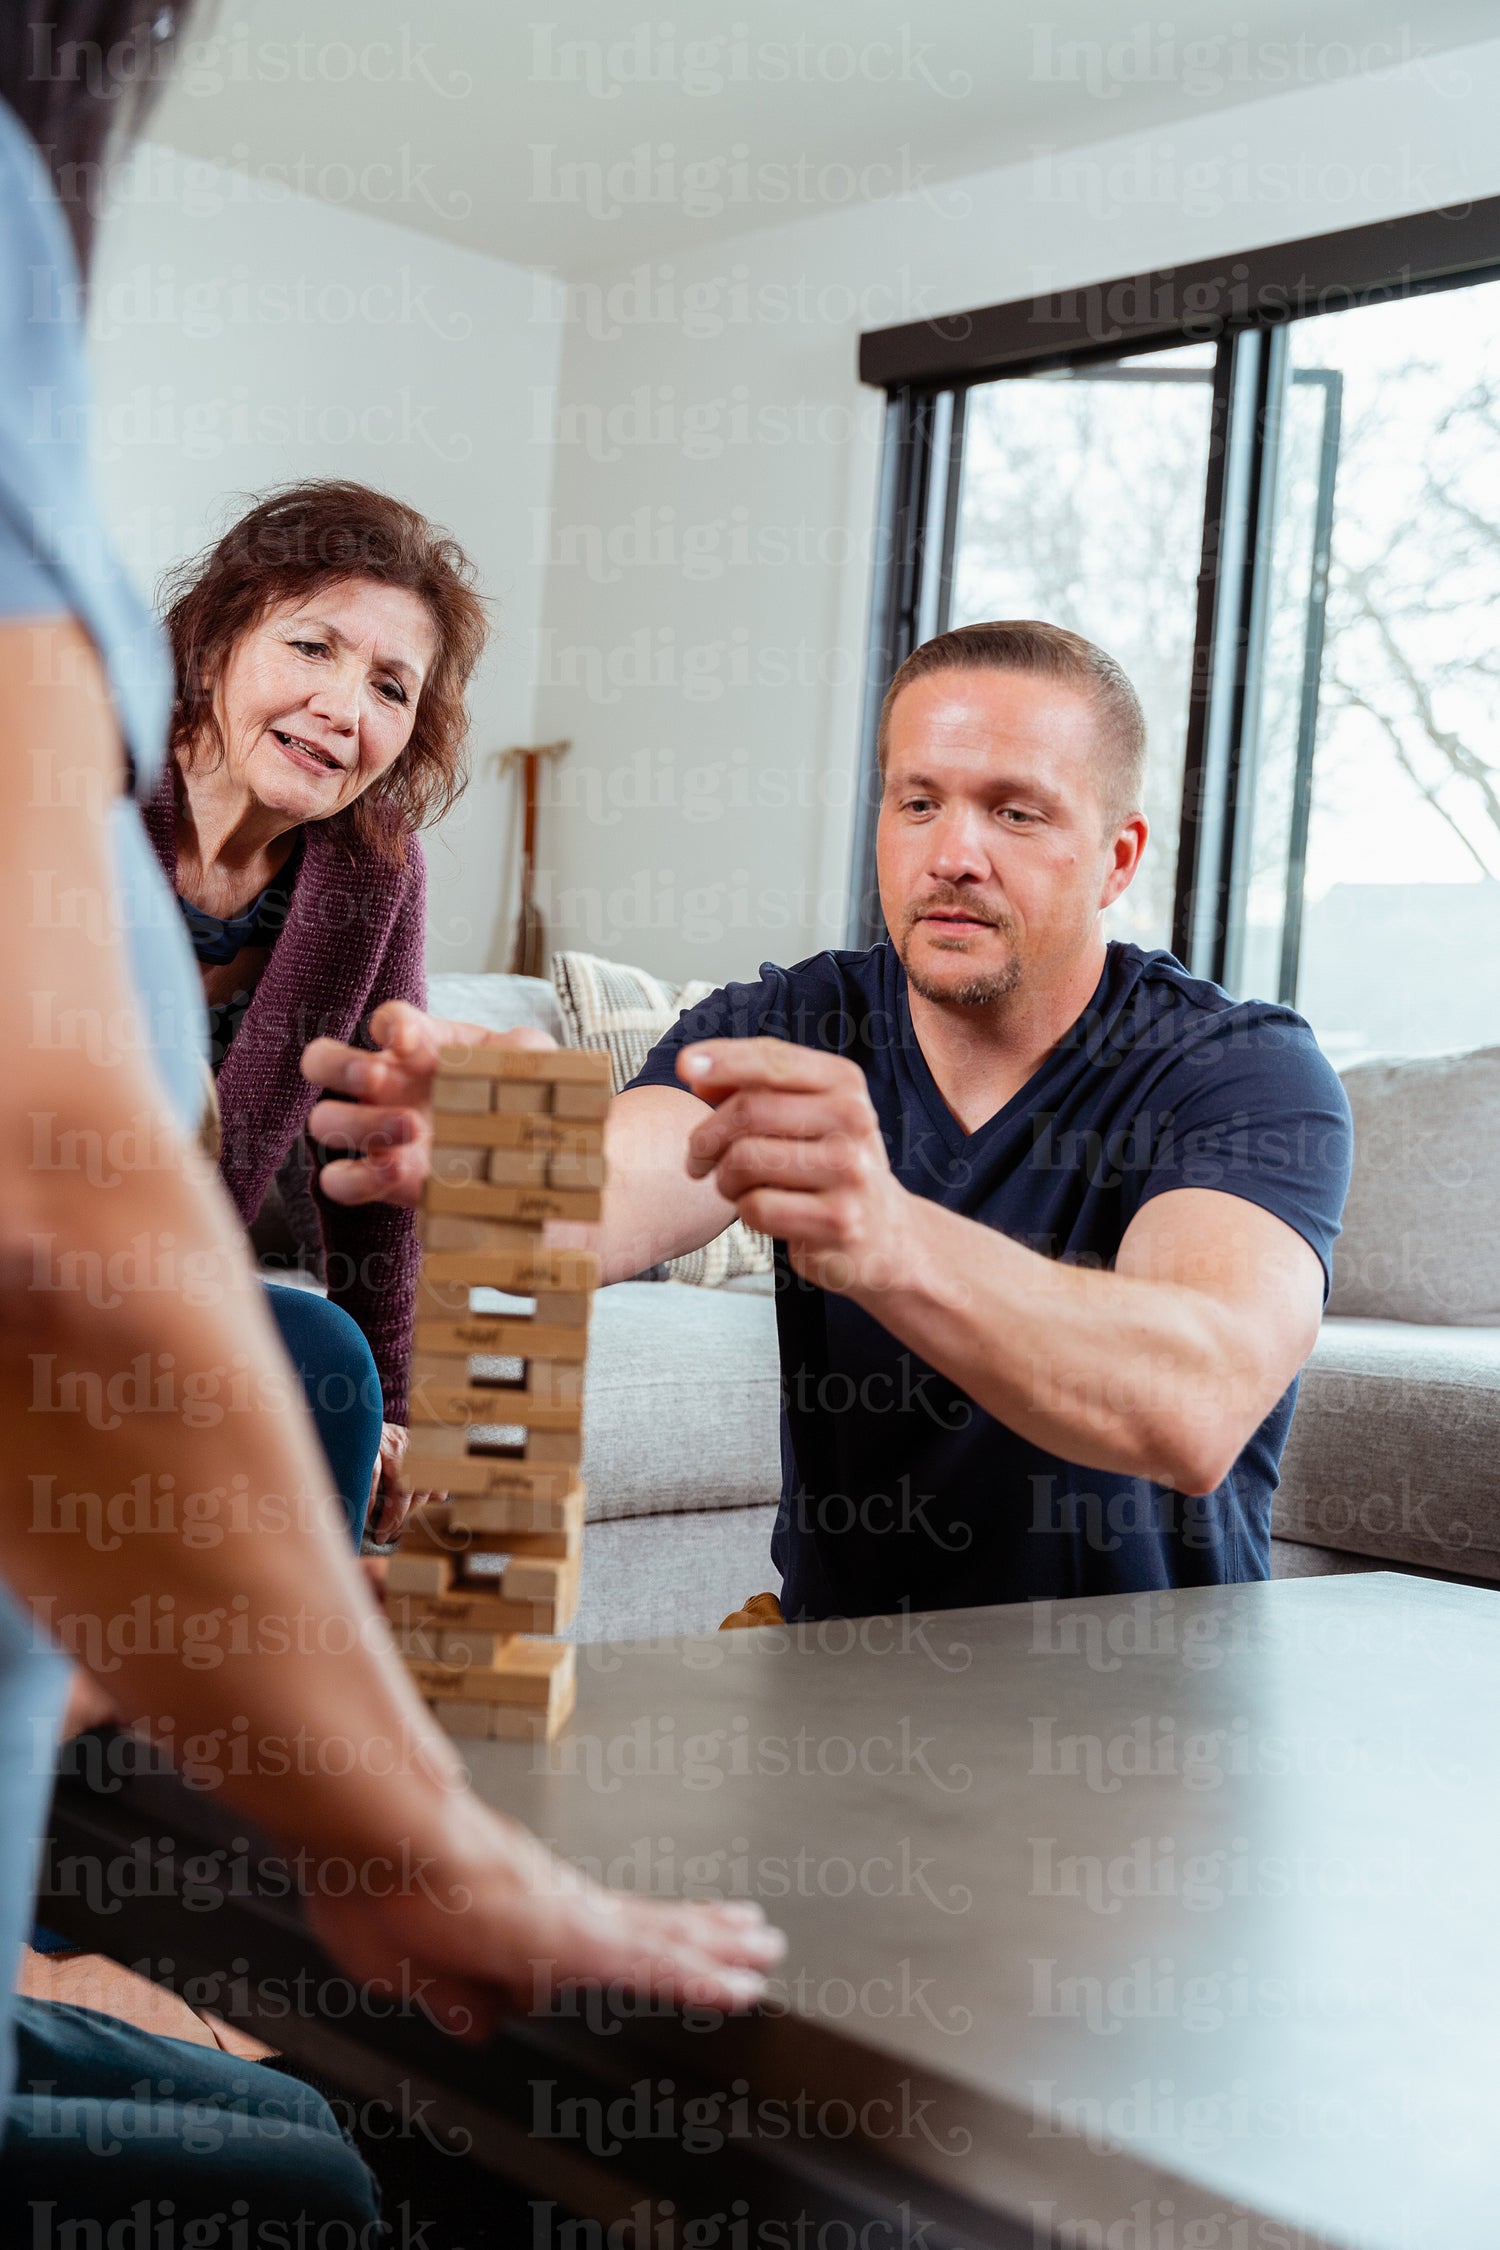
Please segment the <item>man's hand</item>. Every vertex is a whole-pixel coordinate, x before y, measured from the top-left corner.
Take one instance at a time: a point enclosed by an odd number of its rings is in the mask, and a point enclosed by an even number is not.
[[[906,1218],[912,1199],[894,1179],[863,1072],[850,1060],[771,1038],[708,1040],[683,1049],[677,1073],[686,1087],[716,1111],[691,1134],[687,1159],[690,1177],[709,1177],[750,1227],[786,1241],[791,1265],[800,1276],[838,1293],[858,1293],[898,1286],[906,1264]]]
[[[319,1101],[311,1112],[308,1129],[322,1145],[361,1152],[361,1159],[339,1160],[324,1166],[319,1185],[331,1201],[348,1205],[377,1201],[415,1207],[430,1169],[432,1087],[441,1048],[453,1044],[547,1050],[556,1044],[544,1031],[528,1026],[501,1033],[429,1016],[404,1002],[391,1000],[375,1011],[369,1027],[378,1047],[375,1053],[326,1038],[315,1039],[301,1056],[301,1073],[310,1083],[353,1099]]]

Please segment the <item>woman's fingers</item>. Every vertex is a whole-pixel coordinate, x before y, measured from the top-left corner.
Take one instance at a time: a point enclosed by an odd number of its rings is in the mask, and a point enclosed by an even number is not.
[[[314,1138],[325,1146],[348,1150],[358,1150],[374,1156],[386,1155],[405,1145],[415,1144],[421,1137],[422,1119],[411,1110],[398,1107],[365,1105],[329,1099],[314,1105],[307,1122]]]
[[[323,1167],[319,1175],[319,1188],[330,1201],[348,1208],[379,1201],[413,1209],[419,1204],[429,1168],[425,1148],[410,1144],[377,1157],[336,1159]]]

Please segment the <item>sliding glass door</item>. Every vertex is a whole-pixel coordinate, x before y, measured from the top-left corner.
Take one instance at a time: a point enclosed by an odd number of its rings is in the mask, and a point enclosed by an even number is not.
[[[1214,349],[1206,344],[977,388],[968,400],[949,621],[953,625],[1000,617],[1031,617],[1062,625],[1105,647],[1125,668],[1143,701],[1151,743],[1146,806],[1152,837],[1137,881],[1110,915],[1111,934],[1149,946],[1167,946],[1171,932],[1206,470],[1210,439]]]
[[[1116,654],[1140,690],[1150,729],[1150,846],[1139,882],[1111,915],[1111,934],[1173,950],[1239,995],[1285,999],[1306,1014],[1335,1062],[1500,1041],[1500,204],[1479,205],[1252,254],[1223,268],[1181,270],[865,337],[861,368],[891,393],[884,524],[889,565],[877,590],[868,711],[908,648],[945,626],[999,616],[1041,616],[1079,631]],[[854,942],[874,934],[872,786],[856,862]]]

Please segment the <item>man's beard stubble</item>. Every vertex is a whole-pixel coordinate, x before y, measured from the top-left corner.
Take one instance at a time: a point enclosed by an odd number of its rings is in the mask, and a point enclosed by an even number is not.
[[[1022,980],[1022,969],[1010,920],[979,911],[969,899],[933,895],[917,903],[907,914],[897,949],[910,987],[931,1004],[964,1007],[986,1007],[1014,992]],[[999,930],[1010,942],[1009,956],[994,969],[974,975],[959,984],[940,984],[912,964],[909,940],[916,923],[934,907],[953,906]]]

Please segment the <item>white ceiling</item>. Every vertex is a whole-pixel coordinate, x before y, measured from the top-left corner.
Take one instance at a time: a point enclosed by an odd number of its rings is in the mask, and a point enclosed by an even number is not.
[[[1445,52],[1500,30],[1495,0],[1425,0],[1420,12],[1387,0],[1181,0],[1171,17],[1136,0],[1054,0],[1050,9],[993,0],[769,0],[675,0],[670,11],[629,0],[525,0],[274,0],[218,0],[151,123],[150,137],[517,263],[579,276],[885,195],[902,175],[921,184],[1221,109],[1392,63],[1442,79]],[[607,176],[644,152],[656,173],[647,193]]]

